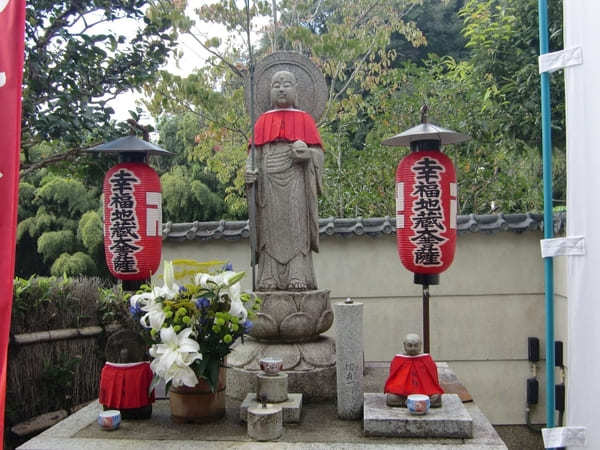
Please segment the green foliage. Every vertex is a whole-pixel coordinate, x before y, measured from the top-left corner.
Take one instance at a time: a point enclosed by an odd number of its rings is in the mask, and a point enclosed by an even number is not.
[[[103,282],[97,278],[39,277],[35,276],[27,279],[18,277],[14,279],[13,290],[13,303],[11,325],[11,333],[16,334],[57,329],[76,328],[98,324],[98,313],[100,298],[100,290],[103,286]]]
[[[92,210],[85,212],[78,223],[77,238],[91,255],[95,255],[102,251],[104,237],[103,234],[103,224],[101,216],[97,211]]]
[[[48,208],[54,211],[68,211],[73,215],[82,213],[96,206],[96,201],[81,181],[64,177],[50,176],[43,180],[41,185],[36,191],[36,203],[41,204],[48,205]]]
[[[48,263],[48,262],[56,259],[61,254],[63,249],[71,252],[75,246],[75,236],[71,230],[62,230],[60,231],[48,231],[43,233],[38,240],[38,253],[42,255],[44,262]]]
[[[47,362],[44,366],[40,379],[45,391],[45,395],[48,399],[52,399],[52,404],[55,409],[65,409],[69,410],[72,405],[71,397],[76,370],[81,361],[81,357],[73,356],[65,353],[61,355],[57,361],[53,363]]]
[[[74,254],[62,253],[53,263],[50,271],[53,276],[58,276],[62,274],[69,276],[84,275],[96,275],[96,265],[92,259],[88,254],[81,252],[75,252]]]
[[[23,209],[17,229],[17,255],[16,274],[20,276],[29,276],[35,273],[45,275],[53,274],[61,275],[65,272],[70,275],[82,274],[107,276],[104,259],[102,221],[96,209],[99,205],[97,190],[86,187],[84,183],[74,178],[50,174],[44,169],[39,173],[45,176],[31,177],[31,182],[20,182],[25,187],[20,192],[20,204],[27,204],[29,208]],[[32,258],[37,260],[35,265],[31,264]],[[85,258],[82,252],[88,252]]]
[[[75,3],[34,0],[26,4],[26,53],[24,73],[23,116],[23,143],[26,166],[35,162],[29,149],[43,141],[59,140],[64,143],[64,151],[80,146],[89,139],[100,140],[113,130],[109,120],[112,110],[106,103],[120,93],[135,88],[153,78],[154,74],[165,61],[172,48],[174,36],[167,32],[170,25],[169,20],[153,21],[144,15],[144,10],[150,2],[146,0],[135,0],[127,2],[116,0],[106,1],[86,0]],[[124,24],[136,19],[139,27],[129,27],[133,31],[128,37],[124,34],[105,33],[97,24],[119,21]]]
[[[416,5],[407,13],[405,20],[414,21],[418,29],[420,29],[426,39],[427,43],[423,46],[415,47],[406,42],[401,36],[393,35],[390,46],[395,50],[398,56],[392,67],[398,67],[404,62],[409,61],[419,64],[423,60],[427,59],[428,54],[432,53],[441,56],[449,56],[461,61],[468,56],[468,51],[465,47],[465,38],[461,35],[462,21],[457,13],[464,6],[465,0],[424,0],[421,5]]]
[[[184,78],[162,72],[158,84],[147,85],[146,91],[153,99],[147,104],[151,112],[167,125],[175,114],[186,132],[177,135],[183,145],[188,164],[204,172],[214,174],[222,187],[212,192],[222,192],[224,199],[224,218],[238,218],[246,215],[244,172],[250,128],[249,119],[244,107],[243,79],[247,72],[249,53],[246,31],[246,16],[243,5],[224,0],[201,7],[197,12],[197,20],[223,25],[228,33],[215,39],[200,34],[193,18],[184,19],[177,27],[179,31],[191,35],[197,44],[212,54],[207,66]],[[339,0],[317,1],[279,1],[280,26],[278,49],[291,49],[308,55],[323,71],[330,84],[326,111],[322,120],[322,133],[338,136],[347,132],[347,143],[353,145],[365,137],[366,129],[356,129],[357,115],[362,113],[360,106],[394,60],[395,52],[389,48],[392,36],[401,36],[412,45],[424,45],[426,40],[413,23],[403,19],[414,5],[422,4],[422,0],[392,1],[361,0],[357,1]],[[270,2],[251,2],[251,28],[256,26],[255,19],[270,12]],[[272,29],[267,29],[260,47],[253,43],[255,54],[265,54],[273,41]],[[163,142],[171,142],[173,133],[164,125],[160,130]],[[161,13],[170,17],[181,10],[174,4],[171,9],[163,9]],[[194,115],[195,133],[189,133],[188,117]],[[166,220],[173,220],[175,212],[169,207]],[[191,184],[192,178],[187,177],[186,184]]]
[[[161,177],[161,183],[163,194],[163,209],[165,217],[170,221],[179,222],[183,222],[197,220],[212,220],[216,218],[221,217],[224,209],[223,199],[221,195],[213,192],[201,181],[193,178],[188,175],[189,171],[183,166],[176,166],[172,170]]]

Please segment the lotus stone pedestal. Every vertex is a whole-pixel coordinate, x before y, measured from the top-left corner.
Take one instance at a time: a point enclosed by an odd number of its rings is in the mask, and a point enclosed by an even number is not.
[[[288,375],[288,392],[302,393],[304,401],[311,402],[331,399],[336,397],[336,356],[334,339],[319,335],[331,327],[334,320],[329,298],[329,290],[315,290],[313,291],[272,291],[255,293],[263,299],[262,307],[255,320],[249,338],[236,343],[227,360],[228,366],[227,377],[228,395],[239,400],[244,400],[249,392],[257,392],[256,377],[260,371],[259,360],[266,357],[281,358],[283,362],[283,372]]]

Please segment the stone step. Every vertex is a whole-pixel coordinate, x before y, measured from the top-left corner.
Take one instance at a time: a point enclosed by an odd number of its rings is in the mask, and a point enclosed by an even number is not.
[[[386,406],[386,395],[382,393],[364,393],[364,409],[363,424],[365,436],[402,437],[442,438],[473,438],[473,420],[457,394],[442,394],[442,408],[431,408],[426,415],[413,415],[409,413],[407,408]]]

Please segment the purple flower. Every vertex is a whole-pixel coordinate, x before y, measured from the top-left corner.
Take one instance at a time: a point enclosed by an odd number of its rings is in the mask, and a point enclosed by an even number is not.
[[[246,320],[242,325],[244,327],[244,331],[245,333],[249,333],[253,326],[253,324],[250,320]]]
[[[143,312],[138,304],[134,305],[136,306],[130,306],[129,309],[130,314],[135,317],[141,316],[143,313]]]
[[[232,264],[228,262],[228,263],[225,264],[223,268],[224,271],[232,271],[233,269],[233,268]]]
[[[179,289],[179,293],[181,293],[187,291],[187,288],[184,286],[180,286]]]
[[[195,300],[195,303],[198,309],[210,307],[210,302],[206,297],[202,297]]]

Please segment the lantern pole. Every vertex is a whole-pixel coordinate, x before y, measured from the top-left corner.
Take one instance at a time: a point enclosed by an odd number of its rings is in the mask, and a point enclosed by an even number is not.
[[[254,70],[255,72],[250,33],[250,11],[249,0],[245,0],[246,12],[247,38],[249,53],[249,67],[250,101],[251,140],[250,158],[251,162],[250,168],[253,173],[255,170],[255,137],[254,133],[255,117]],[[250,262],[252,271],[252,290],[256,291],[256,182],[250,184],[248,192],[249,237],[250,238],[251,254]]]

